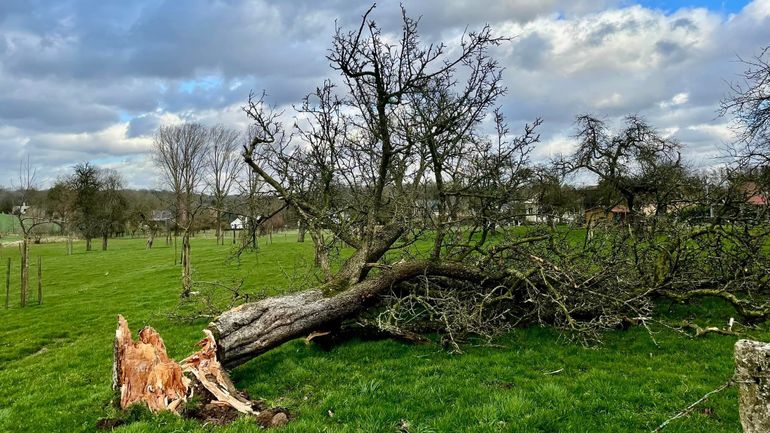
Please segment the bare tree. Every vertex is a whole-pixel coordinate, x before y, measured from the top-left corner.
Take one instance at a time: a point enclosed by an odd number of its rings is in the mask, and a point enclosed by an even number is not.
[[[734,115],[740,142],[744,145],[735,149],[735,154],[750,164],[759,163],[765,165],[770,164],[770,45],[761,50],[760,54],[748,60],[740,59],[746,67],[741,80],[731,84],[731,95],[721,101],[721,115]]]
[[[589,115],[580,115],[577,120],[579,147],[570,158],[559,163],[568,172],[585,170],[593,174],[616,191],[618,199],[611,207],[624,201],[632,217],[639,213],[641,206],[640,197],[648,193],[662,197],[661,193],[666,189],[677,185],[672,175],[682,170],[680,147],[679,143],[663,137],[652,127],[642,119],[636,116],[626,116],[624,129],[616,133],[611,132],[604,121]]]
[[[331,215],[337,208],[334,201],[344,198],[344,190],[336,175],[346,144],[349,119],[341,114],[342,102],[334,93],[334,86],[328,80],[313,93],[306,96],[297,111],[302,120],[298,120],[294,126],[297,136],[305,145],[297,147],[292,155],[276,154],[277,158],[289,157],[286,166],[294,175],[292,180],[305,202],[312,203],[322,215]],[[309,231],[314,244],[315,264],[322,270],[325,279],[331,278],[329,254],[334,246],[336,238],[329,234],[306,213],[299,211],[301,231]],[[267,146],[267,150],[276,150]]]
[[[20,296],[20,303],[22,307],[26,306],[29,293],[29,246],[31,239],[37,228],[50,221],[42,214],[42,209],[32,206],[32,196],[37,187],[37,170],[31,165],[29,155],[25,160],[20,161],[18,173],[18,184],[17,188],[20,193],[18,204],[12,208],[12,212],[18,221],[22,236],[20,252],[21,259]]]
[[[182,297],[188,297],[192,288],[190,257],[190,235],[195,216],[201,210],[200,193],[204,185],[208,136],[207,129],[198,123],[186,123],[178,125],[165,125],[160,127],[154,137],[154,161],[161,171],[163,184],[173,192],[175,217],[177,228],[182,230]]]
[[[123,194],[123,181],[120,175],[114,170],[105,170],[103,169],[99,171],[100,179],[100,189],[98,193],[99,208],[98,213],[98,223],[102,240],[102,250],[107,250],[108,246],[108,238],[119,230],[123,230],[122,226],[125,219],[125,215],[128,205],[126,199]]]
[[[68,255],[72,255],[72,231],[76,212],[75,205],[75,192],[70,188],[69,179],[63,178],[57,181],[52,188],[50,188],[47,195],[49,206],[49,210],[53,218],[58,221],[62,229],[66,234],[67,238],[66,243],[66,250]]]
[[[206,157],[206,163],[207,175],[206,180],[213,203],[213,207],[216,213],[215,226],[217,242],[224,244],[224,238],[221,225],[222,214],[226,204],[226,200],[231,191],[241,164],[240,163],[239,143],[240,135],[237,131],[218,125],[211,128],[209,132],[209,150]]]
[[[253,141],[245,148],[245,162],[275,194],[298,211],[304,218],[356,251],[317,289],[247,305],[221,316],[212,324],[224,362],[232,366],[294,337],[351,316],[377,300],[380,293],[421,274],[461,281],[484,279],[473,264],[477,250],[486,248],[493,219],[502,224],[502,213],[496,211],[507,197],[514,197],[529,148],[538,138],[530,126],[521,137],[511,138],[501,116],[495,116],[498,127],[494,141],[478,128],[501,91],[498,85],[499,67],[487,51],[505,39],[493,36],[489,28],[466,34],[453,58],[443,44],[422,46],[417,35],[417,22],[403,14],[402,39],[392,44],[371,19],[369,10],[357,30],[349,32],[337,29],[329,59],[345,81],[344,111],[351,115],[346,132],[332,140],[322,134],[329,123],[313,121],[315,129],[300,125],[307,138],[317,139],[317,149],[325,152],[322,167],[313,167],[319,179],[332,178],[327,182],[301,182],[296,163],[308,156],[303,144],[289,138],[280,120],[281,113],[266,105],[262,98],[251,98],[245,110],[254,123]],[[436,170],[440,179],[451,179],[446,194],[462,198],[469,210],[446,222],[456,228],[464,224],[479,228],[469,237],[450,236],[439,250],[447,252],[432,260],[419,259],[410,255],[409,248],[426,230],[426,190],[435,186],[430,175]],[[446,109],[434,117],[437,125],[444,114],[449,124],[437,140],[442,147],[459,146],[458,156],[448,148],[444,159],[433,159],[428,141],[433,131],[427,126],[419,132],[408,130],[409,118],[419,117],[418,106],[429,109],[428,96],[447,98]],[[322,202],[306,199],[314,188],[335,188],[332,201]],[[394,265],[384,261],[387,252],[403,259]],[[315,105],[310,109],[322,115],[335,112]],[[290,324],[279,329],[273,325],[278,322]],[[249,321],[248,329],[240,326]]]

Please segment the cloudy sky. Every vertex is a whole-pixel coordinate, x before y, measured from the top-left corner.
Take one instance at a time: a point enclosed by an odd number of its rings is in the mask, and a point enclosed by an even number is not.
[[[324,58],[336,22],[351,27],[369,5],[355,0],[314,1],[310,0],[0,0],[0,185],[13,186],[20,159],[27,157],[39,168],[40,187],[48,185],[78,162],[87,161],[119,170],[131,187],[157,187],[155,172],[148,157],[154,130],[159,124],[189,120],[245,128],[248,122],[240,110],[250,90],[267,90],[270,102],[288,106],[333,74]],[[540,160],[570,149],[574,115],[589,112],[611,120],[630,113],[644,115],[655,127],[686,144],[686,156],[701,166],[714,164],[723,144],[731,139],[726,119],[717,118],[718,103],[742,69],[736,57],[750,57],[770,43],[770,0],[643,0],[490,0],[481,7],[478,0],[403,1],[410,15],[422,15],[421,30],[426,40],[452,40],[465,29],[491,24],[497,33],[515,38],[496,53],[506,67],[505,80],[510,92],[502,102],[513,127],[543,117],[542,142],[534,154]],[[380,1],[374,16],[388,31],[399,24],[398,1]]]

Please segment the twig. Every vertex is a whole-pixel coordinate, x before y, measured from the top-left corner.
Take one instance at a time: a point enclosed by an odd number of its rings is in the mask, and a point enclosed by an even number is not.
[[[707,393],[702,397],[698,400],[690,405],[686,408],[678,413],[674,416],[668,419],[661,424],[655,429],[650,433],[657,433],[667,426],[670,422],[688,415],[701,403],[708,399],[712,395],[720,392],[734,384],[733,378],[732,378],[726,382],[715,389]]]

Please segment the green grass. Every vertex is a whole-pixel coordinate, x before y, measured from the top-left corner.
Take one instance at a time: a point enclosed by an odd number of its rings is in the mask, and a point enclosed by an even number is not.
[[[693,342],[665,329],[655,329],[658,348],[643,328],[607,333],[603,346],[587,348],[564,341],[554,330],[542,328],[519,329],[495,342],[501,347],[467,347],[464,355],[451,355],[432,345],[409,345],[393,341],[350,341],[327,352],[299,341],[290,342],[232,371],[237,386],[273,404],[288,407],[298,417],[281,432],[396,432],[403,419],[410,424],[408,432],[646,432],[731,377],[733,337],[711,336]],[[178,306],[180,268],[173,264],[175,250],[158,239],[153,250],[144,250],[144,239],[111,240],[110,250],[86,253],[82,242],[75,244],[75,255],[66,256],[64,244],[31,245],[34,264],[38,255],[44,257],[44,304],[18,308],[18,248],[0,248],[2,266],[9,255],[13,260],[11,309],[0,308],[0,432],[94,432],[97,419],[116,414],[110,407],[111,345],[118,313],[125,315],[134,333],[146,324],[157,328],[164,338],[172,357],[180,359],[193,351],[207,321],[184,322],[167,318]],[[225,280],[234,276],[246,278],[246,286],[273,292],[285,291],[291,285],[287,275],[306,272],[312,259],[312,244],[296,244],[296,234],[280,234],[269,245],[263,237],[261,254],[248,254],[239,262],[225,262],[230,246],[217,246],[212,239],[193,238],[192,257],[196,280]],[[735,389],[729,389],[706,402],[710,415],[698,410],[687,418],[673,422],[665,432],[740,432]],[[247,419],[219,429],[168,415],[140,416],[138,421],[118,429],[122,432],[235,432],[258,430]],[[715,303],[714,324],[730,316],[724,307]],[[678,306],[674,313],[685,317],[689,311]],[[759,330],[754,337],[768,339],[770,334]],[[31,286],[36,287],[35,269]],[[560,374],[544,374],[562,369]]]
[[[12,215],[0,213],[0,234],[3,234],[13,232],[17,229],[18,225],[15,221],[15,217]]]

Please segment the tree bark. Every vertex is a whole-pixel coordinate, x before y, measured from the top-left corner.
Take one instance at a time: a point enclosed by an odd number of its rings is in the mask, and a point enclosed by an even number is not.
[[[29,279],[29,241],[26,235],[23,238],[21,245],[21,276],[20,299],[20,303],[22,307],[26,306],[28,297]]]
[[[86,251],[92,251],[92,239],[89,237],[87,237],[86,240]]]
[[[770,371],[770,344],[748,340],[739,340],[735,345],[735,361],[736,365],[735,378],[739,388],[739,411],[741,423],[745,433],[762,433],[770,431],[770,379],[767,372]]]
[[[326,281],[330,280],[332,276],[331,271],[328,252],[325,239],[322,230],[313,228],[311,231],[311,235],[314,245],[314,265],[320,268],[324,275],[324,280]]]
[[[182,280],[183,290],[181,296],[184,298],[189,297],[192,287],[190,255],[190,235],[189,231],[185,231],[182,240],[182,264],[183,268],[182,273]]]
[[[107,234],[103,234],[102,237],[102,250],[105,251],[108,249],[108,236]]]
[[[458,264],[441,264],[425,261],[399,263],[377,275],[352,285],[335,294],[329,294],[336,289],[338,283],[330,283],[323,287],[293,294],[265,299],[257,302],[242,305],[224,313],[209,325],[209,329],[218,344],[218,358],[225,367],[231,368],[249,360],[285,342],[337,324],[356,315],[379,300],[379,295],[390,289],[394,284],[421,275],[440,275],[462,280],[481,281],[485,276]]]

